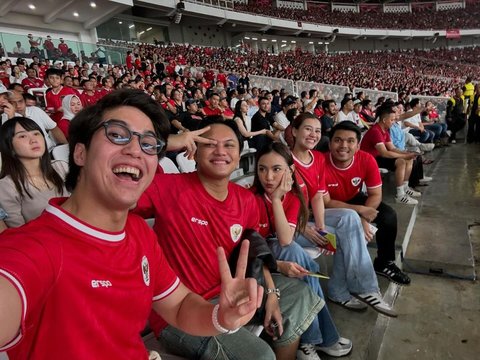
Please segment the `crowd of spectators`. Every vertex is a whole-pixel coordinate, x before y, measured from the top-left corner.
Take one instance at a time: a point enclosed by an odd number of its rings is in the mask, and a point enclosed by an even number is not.
[[[442,11],[435,11],[433,1],[428,8],[417,8],[413,7],[412,13],[382,13],[382,8],[380,4],[377,8],[368,7],[370,11],[353,12],[331,11],[329,6],[310,4],[308,10],[303,10],[288,8],[274,8],[272,4],[259,4],[253,1],[249,1],[249,4],[235,3],[235,11],[241,11],[255,14],[256,15],[262,14],[267,16],[304,22],[308,22],[325,25],[362,28],[433,30],[451,29],[453,25],[456,29],[468,29],[479,28],[478,19],[480,12],[478,6],[470,5],[463,9],[448,10]]]
[[[141,61],[149,61],[154,64],[159,61],[168,63],[172,61],[188,68],[205,68],[217,70],[222,69],[227,73],[233,72],[239,74],[244,73],[255,75],[345,86],[352,88],[357,87],[396,92],[406,92],[414,94],[434,96],[451,94],[460,80],[468,74],[475,78],[480,78],[480,68],[477,64],[480,56],[480,48],[476,47],[459,49],[438,49],[427,51],[418,50],[371,52],[358,51],[341,54],[315,54],[299,50],[282,52],[274,55],[266,51],[255,52],[247,48],[217,48],[182,45],[155,46],[144,44],[132,44],[132,53],[137,53]]]

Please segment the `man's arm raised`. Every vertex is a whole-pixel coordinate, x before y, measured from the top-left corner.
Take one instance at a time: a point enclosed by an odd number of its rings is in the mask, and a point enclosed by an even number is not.
[[[186,150],[186,157],[191,160],[193,159],[196,151],[197,147],[196,143],[211,144],[216,144],[216,141],[200,136],[211,129],[208,125],[207,127],[199,130],[184,132],[180,134],[172,135],[168,136],[167,151],[177,151]]]

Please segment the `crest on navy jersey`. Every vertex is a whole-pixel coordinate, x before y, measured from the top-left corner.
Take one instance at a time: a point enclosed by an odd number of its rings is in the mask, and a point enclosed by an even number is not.
[[[148,287],[150,283],[150,280],[149,263],[146,256],[143,256],[141,266],[141,268],[144,282]]]
[[[352,178],[351,182],[355,187],[359,185],[361,182],[362,181],[360,177],[356,177]]]
[[[235,224],[230,227],[230,231],[231,237],[234,242],[237,242],[240,238],[242,233],[243,227],[239,224]]]

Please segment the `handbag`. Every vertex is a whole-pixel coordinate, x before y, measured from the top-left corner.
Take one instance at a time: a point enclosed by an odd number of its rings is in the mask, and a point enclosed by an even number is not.
[[[265,279],[263,271],[264,264],[272,272],[277,272],[277,268],[276,259],[272,253],[265,239],[259,233],[252,229],[246,229],[243,234],[242,238],[232,252],[229,259],[229,265],[232,276],[235,276],[236,267],[242,242],[246,239],[250,241],[247,266],[245,277],[253,278],[256,279],[259,285],[265,288]],[[255,314],[250,323],[262,324],[265,316],[265,308],[266,294],[264,294],[261,307],[257,309]]]

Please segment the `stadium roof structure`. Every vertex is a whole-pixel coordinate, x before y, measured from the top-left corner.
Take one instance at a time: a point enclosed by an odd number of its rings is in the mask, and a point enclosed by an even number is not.
[[[12,14],[22,14],[42,17],[44,22],[48,24],[53,23],[58,20],[62,20],[77,23],[81,23],[85,29],[92,29],[104,22],[113,16],[124,11],[134,5],[132,0],[94,0],[88,1],[84,0],[80,1],[76,0],[43,0],[39,1],[29,0],[2,0],[0,3],[0,22]]]

